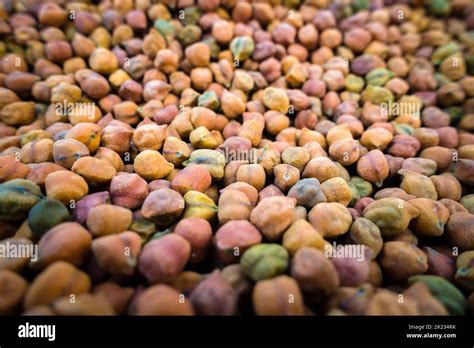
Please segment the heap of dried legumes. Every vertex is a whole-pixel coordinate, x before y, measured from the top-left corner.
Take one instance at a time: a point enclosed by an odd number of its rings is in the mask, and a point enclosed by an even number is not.
[[[127,315],[455,315],[474,313],[474,4],[469,0],[384,1],[380,0],[280,0],[258,1],[224,0],[151,0],[53,1],[19,0],[3,2],[0,12],[0,314]]]

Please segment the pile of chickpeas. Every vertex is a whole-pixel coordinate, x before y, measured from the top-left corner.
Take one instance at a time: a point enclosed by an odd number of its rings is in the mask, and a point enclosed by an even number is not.
[[[372,0],[136,0],[66,1],[16,0],[0,4],[0,314],[67,315],[460,315],[474,313],[474,4],[469,0]]]

